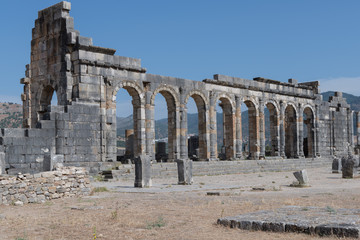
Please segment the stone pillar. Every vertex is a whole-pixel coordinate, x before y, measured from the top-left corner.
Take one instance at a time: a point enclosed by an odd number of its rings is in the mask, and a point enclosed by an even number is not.
[[[125,132],[125,156],[132,158],[134,155],[134,130],[132,129],[126,129]]]
[[[181,104],[180,111],[180,159],[188,159],[188,149],[187,132],[187,110],[186,106],[182,105]]]
[[[242,158],[242,134],[241,109],[241,100],[239,96],[237,96],[235,97],[236,105],[235,117],[236,127],[236,152],[235,156],[239,159]]]
[[[213,160],[218,160],[217,145],[217,132],[216,109],[216,98],[215,93],[211,92],[210,93],[210,98],[209,117],[209,122],[210,132],[209,130],[210,138],[210,161]]]
[[[304,128],[303,130],[304,123],[303,114],[303,110],[301,106],[301,104],[299,104],[298,107],[297,111],[298,111],[297,123],[298,129],[298,156],[303,158],[304,156],[304,151],[303,147],[304,143]],[[311,136],[311,133],[308,132],[308,137]],[[309,142],[309,139],[308,140]]]
[[[349,129],[348,127],[349,131],[349,149],[348,151],[352,153],[353,153],[354,145],[354,136],[353,138],[354,134],[353,121],[353,113],[355,112],[349,109],[348,111],[348,115]]]
[[[260,148],[260,152],[259,157],[260,159],[264,159],[265,157],[265,116],[264,111],[265,105],[264,107],[264,103],[260,98],[259,103],[259,126]]]
[[[135,135],[137,139],[136,140],[136,144],[138,145],[136,155],[134,156],[144,155],[146,152],[146,142],[145,123],[145,107],[142,103],[137,109],[137,134]]]
[[[317,157],[320,156],[319,147],[319,116],[318,105],[315,105],[314,122],[314,129],[312,130],[314,135],[314,148],[313,146],[314,152],[313,157]]]
[[[280,101],[280,144],[279,148],[280,152],[280,156],[284,158],[286,157],[285,154],[285,127],[284,123],[285,117],[285,109],[284,102],[282,101]]]
[[[357,112],[356,115],[356,119],[357,135],[357,146],[360,146],[360,112]]]
[[[186,159],[178,159],[177,161],[176,159],[178,170],[178,184],[185,185],[190,185],[193,183],[192,172],[192,160]]]
[[[154,105],[152,105],[150,100],[151,98],[152,93],[150,91],[146,91],[148,92],[145,92],[145,124],[146,152],[145,150],[147,156],[149,156],[151,160],[155,160],[155,131],[154,110]]]
[[[135,178],[134,187],[138,187],[142,188],[145,187],[149,187],[152,185],[151,176],[151,160],[149,156],[145,155],[141,155],[136,158],[135,159]]]

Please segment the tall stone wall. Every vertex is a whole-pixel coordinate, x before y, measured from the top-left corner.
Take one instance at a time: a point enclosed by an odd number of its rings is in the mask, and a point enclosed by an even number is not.
[[[323,102],[319,90],[319,82],[298,83],[294,78],[284,82],[257,77],[251,80],[216,74],[210,79],[199,81],[150,74],[142,67],[140,59],[129,58],[115,55],[116,50],[92,45],[92,38],[82,37],[74,27],[74,20],[69,14],[71,7],[69,2],[62,2],[39,12],[33,31],[33,38],[31,44],[31,63],[27,66],[26,75],[20,82],[24,84],[23,103],[24,129],[15,130],[3,129],[0,136],[0,152],[5,154],[5,167],[7,171],[21,169],[28,171],[40,171],[43,167],[44,155],[61,156],[65,165],[84,166],[95,171],[101,162],[116,161],[116,95],[120,88],[127,90],[132,99],[134,134],[133,149],[134,157],[147,156],[139,159],[155,159],[155,95],[160,94],[165,97],[168,114],[168,161],[186,162],[185,166],[192,166],[188,164],[187,105],[190,98],[194,99],[199,113],[199,160],[218,160],[216,105],[220,102],[223,111],[224,129],[223,152],[226,159],[265,159],[265,106],[271,111],[270,121],[272,157],[281,158],[314,158],[336,154],[341,155],[352,151],[351,111],[345,99],[338,93],[328,101]],[[249,108],[249,115],[249,152],[243,152],[241,109],[243,103]],[[53,94],[57,94],[58,106],[50,106]]]

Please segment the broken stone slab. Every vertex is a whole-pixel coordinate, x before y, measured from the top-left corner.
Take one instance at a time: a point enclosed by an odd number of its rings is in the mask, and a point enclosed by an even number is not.
[[[309,181],[308,177],[307,172],[304,168],[303,170],[299,171],[293,173],[295,177],[298,181],[298,186],[307,186],[309,185]]]
[[[142,155],[134,159],[135,165],[135,178],[134,187],[138,187],[142,188],[145,187],[149,187],[152,185],[151,178],[151,160],[149,156],[147,155]]]
[[[341,159],[340,159],[336,157],[333,158],[332,167],[332,173],[340,173],[342,168]]]
[[[177,159],[176,162],[177,162],[178,174],[178,184],[183,185],[191,185],[193,182],[192,169],[193,161],[188,159]]]
[[[329,210],[326,208],[294,206],[289,206],[273,210],[265,210],[234,216],[221,218],[217,220],[217,223],[226,227],[243,229],[244,230],[262,231],[283,232],[304,233],[309,235],[330,236],[335,236],[341,238],[346,237],[359,238],[360,228],[360,221],[358,217],[360,213],[360,209],[337,209],[335,214],[329,214]]]

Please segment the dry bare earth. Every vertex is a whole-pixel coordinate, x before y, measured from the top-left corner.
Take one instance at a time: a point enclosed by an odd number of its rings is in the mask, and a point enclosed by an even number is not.
[[[111,191],[96,193],[89,197],[54,200],[43,204],[29,204],[21,207],[11,206],[0,206],[0,227],[1,239],[93,239],[95,233],[97,239],[253,239],[320,239],[320,237],[310,236],[302,234],[259,232],[245,231],[237,229],[231,229],[216,225],[216,220],[223,216],[231,216],[264,209],[273,209],[288,205],[330,207],[335,208],[360,208],[360,179],[341,179],[340,174],[331,174],[328,168],[308,170],[311,186],[307,188],[291,188],[287,186],[294,180],[291,172],[261,173],[231,175],[194,177],[195,182],[193,186],[182,186],[174,185],[177,179],[155,179],[153,189],[132,189],[132,182],[94,183],[97,187],[105,186]],[[207,191],[219,191],[221,196],[206,196]],[[252,191],[251,187],[264,187],[266,191]]]

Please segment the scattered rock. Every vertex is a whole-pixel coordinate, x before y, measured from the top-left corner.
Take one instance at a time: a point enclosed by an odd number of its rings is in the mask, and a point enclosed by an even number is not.
[[[15,201],[14,204],[16,206],[23,206],[23,202],[21,201]]]
[[[207,192],[207,195],[210,196],[220,196],[220,192]]]
[[[295,177],[298,181],[297,187],[298,186],[302,187],[305,186],[309,186],[309,181],[308,177],[307,172],[304,168],[303,170],[299,171],[293,173]],[[296,186],[296,184],[291,184],[294,186]]]

